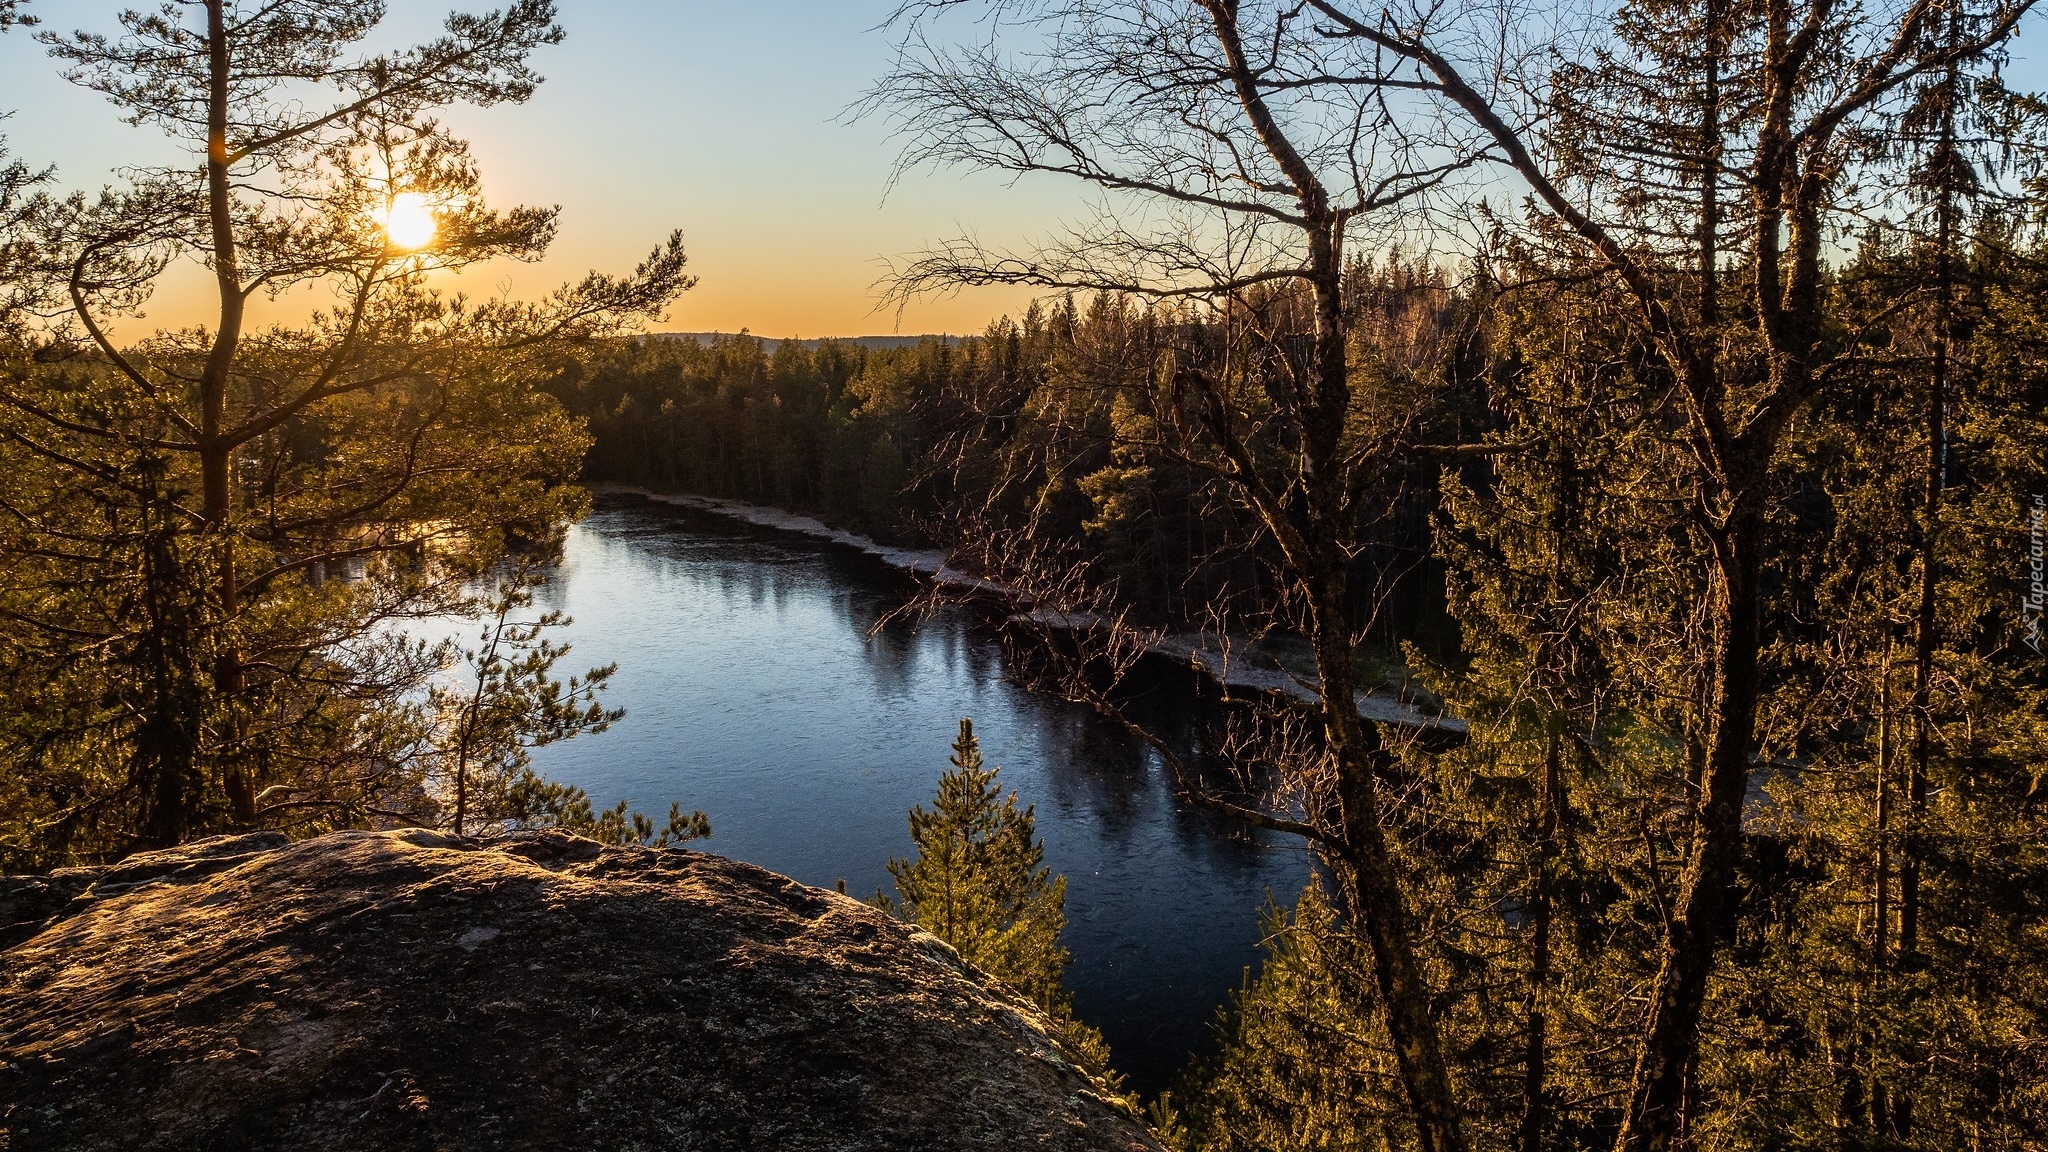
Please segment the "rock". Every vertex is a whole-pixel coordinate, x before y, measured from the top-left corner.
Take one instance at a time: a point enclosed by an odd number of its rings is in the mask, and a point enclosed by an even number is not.
[[[1039,1014],[964,964],[942,943],[854,900],[730,860],[693,851],[606,847],[555,832],[482,842],[417,831],[332,834],[290,845],[267,835],[224,838],[133,858],[112,869],[0,883],[0,926],[17,926],[0,961],[0,1149],[436,1150],[501,1149],[1154,1149],[1160,1144],[1066,1056]]]
[[[0,949],[9,948],[32,936],[91,884],[97,872],[79,869],[67,869],[46,877],[0,877]]]

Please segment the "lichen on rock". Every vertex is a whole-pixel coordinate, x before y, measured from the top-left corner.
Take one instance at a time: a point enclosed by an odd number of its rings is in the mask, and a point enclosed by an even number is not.
[[[417,831],[332,834],[293,844],[265,835],[224,838],[132,858],[113,868],[0,884],[0,1149],[53,1149],[690,1149],[1159,1149],[1158,1141],[1063,1053],[1046,1019],[915,930],[860,902],[717,856],[679,849],[613,848],[553,832],[482,841]]]

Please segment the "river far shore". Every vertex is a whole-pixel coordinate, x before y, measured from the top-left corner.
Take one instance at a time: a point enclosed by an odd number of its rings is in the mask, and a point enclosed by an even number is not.
[[[887,565],[954,593],[997,597],[1015,604],[1024,599],[1016,590],[958,569],[943,550],[899,548],[829,525],[814,517],[731,499],[683,493],[662,492],[642,486],[607,482],[587,482],[584,487],[595,496],[629,496],[692,509],[828,542],[873,556]],[[1291,670],[1274,661],[1243,657],[1252,645],[1225,641],[1207,633],[1154,633],[1146,640],[1147,653],[1193,668],[1227,690],[1279,694],[1310,705],[1320,703],[1314,674]],[[1468,722],[1397,693],[1366,690],[1355,695],[1360,715],[1367,720],[1463,740],[1469,733]],[[1102,625],[1093,614],[1065,612],[1025,605],[1015,618],[1066,631],[1082,631]]]

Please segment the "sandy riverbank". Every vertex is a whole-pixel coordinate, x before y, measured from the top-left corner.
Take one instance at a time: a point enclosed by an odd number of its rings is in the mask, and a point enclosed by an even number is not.
[[[734,500],[688,494],[664,493],[633,485],[594,482],[586,486],[594,495],[633,495],[656,502],[692,508],[758,525],[810,537],[866,553],[893,567],[951,589],[1016,599],[1014,590],[951,567],[943,551],[896,548],[829,525],[809,516]],[[1320,703],[1314,680],[1272,663],[1242,656],[1243,646],[1226,646],[1215,637],[1198,633],[1160,635],[1146,646],[1150,653],[1193,667],[1228,689],[1283,694],[1310,704]],[[1429,728],[1464,736],[1470,728],[1462,719],[1424,711],[1414,703],[1387,692],[1361,692],[1355,696],[1360,713],[1367,720],[1410,728]],[[1100,622],[1091,617],[1062,614],[1055,619],[1042,612],[1033,612],[1035,621],[1072,629],[1091,627]]]

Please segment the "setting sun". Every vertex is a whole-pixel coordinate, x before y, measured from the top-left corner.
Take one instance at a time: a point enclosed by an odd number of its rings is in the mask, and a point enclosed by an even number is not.
[[[424,248],[433,242],[437,231],[437,221],[432,207],[425,196],[412,192],[404,192],[394,196],[379,222],[384,230],[389,244],[396,249],[410,251]]]

